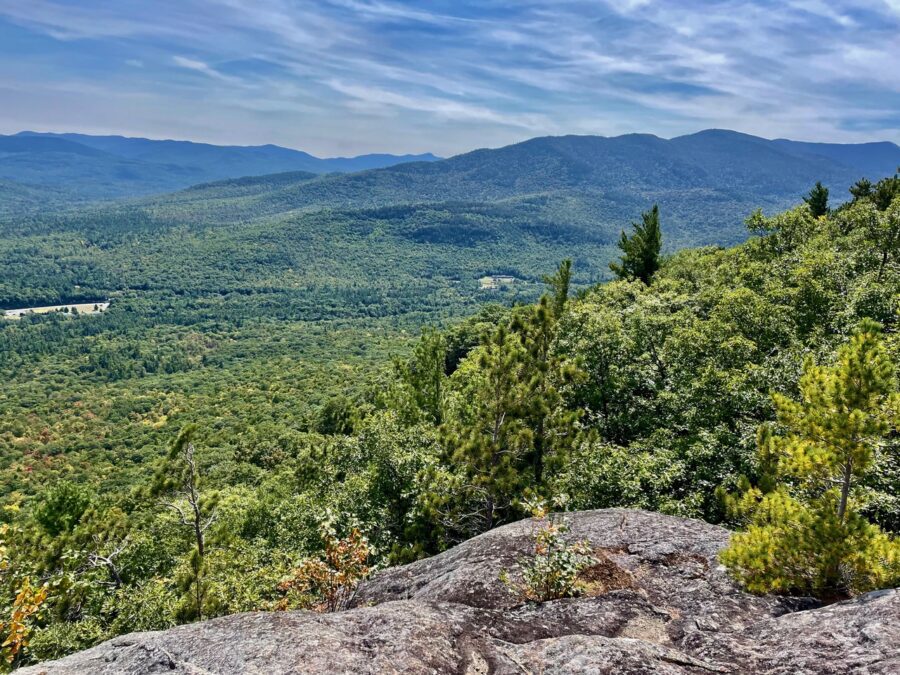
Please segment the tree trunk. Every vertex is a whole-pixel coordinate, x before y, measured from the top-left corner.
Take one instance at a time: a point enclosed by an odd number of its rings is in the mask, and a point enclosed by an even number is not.
[[[198,513],[196,518],[195,516],[194,526],[197,549],[200,557],[203,558],[205,554],[205,546],[204,537],[201,520]]]
[[[533,467],[535,483],[538,487],[542,484],[542,480],[544,464],[544,431],[545,421],[543,415],[540,415],[536,425],[534,440],[534,446]]]
[[[488,496],[486,500],[486,518],[487,526],[486,530],[490,530],[493,526],[494,514],[494,501],[493,496]]]
[[[841,496],[838,511],[838,516],[841,523],[845,521],[846,512],[852,476],[852,462],[848,461],[844,466],[844,470],[841,491]]]
[[[877,281],[881,282],[884,270],[888,260],[889,251],[886,246],[882,253],[882,258],[880,263],[877,277]]]
[[[123,587],[123,581],[119,572],[114,563],[110,559],[106,564],[109,573],[114,584],[117,589]]]

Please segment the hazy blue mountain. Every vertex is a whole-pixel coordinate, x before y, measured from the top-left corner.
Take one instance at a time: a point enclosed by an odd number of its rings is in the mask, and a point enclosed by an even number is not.
[[[76,134],[48,134],[22,132],[13,136],[0,136],[0,179],[38,186],[52,186],[69,190],[85,199],[137,196],[177,190],[199,183],[247,176],[296,171],[315,173],[350,172],[390,166],[401,162],[438,160],[434,155],[407,155],[371,154],[358,157],[321,159],[304,152],[272,145],[258,146],[219,146],[193,142]]]
[[[711,130],[669,140],[638,134],[610,138],[591,136],[544,137],[497,149],[482,149],[433,163],[409,163],[377,170],[291,181],[289,177],[270,183],[272,190],[259,190],[250,198],[217,187],[205,215],[209,217],[271,217],[278,214],[324,208],[364,209],[443,202],[466,203],[504,202],[512,208],[526,200],[531,210],[539,198],[544,222],[616,231],[656,201],[661,205],[671,244],[684,245],[737,242],[746,235],[742,219],[757,207],[774,212],[796,203],[818,179],[832,188],[832,204],[848,198],[847,187],[864,175],[874,180],[888,174],[891,160],[900,163],[900,147],[890,143],[853,146],[824,145],[825,150],[813,153],[804,144],[790,145],[729,131]],[[154,198],[167,207],[201,198],[194,192]]]
[[[105,152],[62,137],[50,136],[30,136],[21,134],[13,136],[0,136],[0,154],[50,154],[55,153],[79,155],[98,157],[109,156]]]
[[[391,207],[427,207],[428,218],[462,236],[455,223],[467,212],[477,213],[482,204],[497,204],[510,224],[537,223],[549,234],[575,229],[612,244],[619,231],[653,203],[660,203],[668,247],[733,243],[747,236],[743,220],[757,206],[771,212],[795,205],[818,179],[831,188],[833,205],[849,197],[847,187],[864,175],[875,181],[900,165],[900,148],[892,143],[845,145],[773,141],[731,131],[709,130],[668,140],[640,133],[616,137],[580,136],[542,137],[497,149],[481,149],[444,160],[415,162],[344,174],[318,174],[300,169],[255,177],[231,178],[211,182],[205,177],[220,156],[218,170],[251,173],[250,168],[310,156],[270,145],[259,148],[227,148],[189,143],[69,135],[65,137],[27,136],[0,138],[19,152],[0,153],[0,169],[17,161],[60,190],[116,190],[130,180],[133,190],[175,182],[204,183],[175,193],[150,196],[135,205],[174,222],[214,225],[279,218],[326,209],[340,209],[341,219],[370,218],[361,211],[388,208],[378,218],[391,223]],[[21,143],[35,142],[37,150],[22,152]],[[22,182],[41,184],[23,177],[21,171],[14,176]],[[66,152],[69,143],[87,150]],[[435,204],[447,204],[444,210],[429,207]]]
[[[415,155],[369,154],[353,157],[319,158],[305,152],[270,144],[259,146],[222,146],[187,141],[161,140],[115,136],[95,136],[80,134],[39,134],[35,132],[22,132],[17,136],[44,137],[57,137],[122,157],[162,164],[190,165],[204,168],[210,171],[222,170],[223,161],[228,170],[244,171],[239,176],[294,171],[307,171],[313,173],[348,172],[391,166],[399,162],[422,161],[434,161],[440,159],[430,153]],[[232,173],[226,177],[239,177]]]
[[[795,154],[818,155],[831,159],[839,163],[859,169],[865,175],[889,175],[900,169],[900,153],[896,144],[889,142],[880,142],[856,144],[835,144],[799,142],[783,139],[779,139],[772,142],[779,147]]]
[[[876,179],[893,172],[890,167],[900,163],[900,147],[890,143],[839,146],[820,144],[818,153],[806,150],[803,144],[791,145],[728,131],[712,130],[668,140],[637,134],[610,138],[593,136],[542,137],[494,150],[482,149],[434,163],[411,163],[353,175],[330,176],[284,188],[285,194],[272,195],[272,200],[293,202],[296,207],[318,204],[333,206],[371,206],[437,200],[489,200],[561,191],[596,194],[610,198],[657,197],[698,191],[709,195],[734,196],[764,205],[794,200],[818,179],[835,190],[836,199],[845,194],[847,186],[863,175]]]
[[[176,190],[201,181],[215,178],[197,167],[172,164],[157,164],[123,157],[62,138],[17,136],[0,136],[0,179],[29,186],[68,191],[76,201],[143,195]]]

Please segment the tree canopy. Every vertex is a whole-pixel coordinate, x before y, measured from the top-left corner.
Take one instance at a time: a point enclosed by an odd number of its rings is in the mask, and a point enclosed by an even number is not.
[[[1,616],[10,616],[20,590],[48,591],[26,625],[30,641],[17,661],[53,658],[119,634],[229,613],[290,605],[326,609],[347,593],[328,580],[340,574],[353,582],[368,569],[422,558],[486,529],[529,515],[529,503],[561,501],[576,509],[637,507],[745,529],[729,565],[754,590],[847,594],[890,582],[900,514],[895,365],[900,361],[900,261],[896,237],[900,197],[881,208],[874,191],[816,218],[807,204],[768,217],[758,210],[747,221],[752,236],[741,244],[676,250],[645,279],[633,271],[604,284],[581,271],[583,249],[540,285],[541,274],[569,256],[565,246],[535,249],[519,291],[479,291],[475,254],[461,253],[460,279],[448,283],[429,275],[428,261],[386,242],[384,212],[365,219],[317,216],[321,231],[259,226],[200,233],[170,221],[168,235],[149,238],[158,222],[117,230],[114,220],[97,222],[93,236],[57,234],[16,246],[14,260],[81,260],[113,254],[134,287],[115,298],[104,315],[36,315],[0,325],[0,360],[7,396],[0,398],[0,451],[4,460]],[[334,260],[316,261],[314,252],[338,230],[359,250],[371,252],[356,283],[312,284],[332,272]],[[410,263],[399,284],[378,272],[388,249]],[[179,265],[173,252],[178,241],[207,256],[201,265]],[[30,270],[5,287],[23,298],[38,288]],[[308,237],[309,255],[295,259],[290,237]],[[82,273],[99,284],[110,271],[83,264]],[[764,543],[784,564],[765,558],[769,576],[758,574]],[[645,232],[659,225],[657,208],[641,219]],[[244,250],[242,261],[223,259],[221,250]],[[126,255],[105,237],[119,238],[133,252]],[[147,269],[172,272],[157,283]],[[266,259],[279,274],[259,272]],[[804,547],[789,544],[802,532]],[[241,277],[243,262],[256,271]]]

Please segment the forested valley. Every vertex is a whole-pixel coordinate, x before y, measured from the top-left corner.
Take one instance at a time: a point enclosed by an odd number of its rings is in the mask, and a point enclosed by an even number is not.
[[[0,324],[0,467],[3,471],[0,558],[4,617],[17,608],[28,646],[8,663],[53,659],[120,634],[255,609],[328,608],[319,560],[360,574],[433,554],[491,528],[526,516],[540,503],[559,509],[637,507],[748,529],[727,558],[739,578],[758,591],[847,594],[900,581],[900,448],[896,365],[900,359],[900,177],[854,184],[846,204],[818,184],[802,204],[772,216],[756,210],[746,219],[749,239],[731,247],[703,246],[659,254],[666,236],[666,211],[645,204],[642,222],[623,232],[586,226],[589,213],[564,227],[545,225],[561,209],[558,195],[477,204],[457,202],[290,211],[260,219],[245,217],[248,200],[283,181],[316,180],[295,175],[202,186],[203,200],[187,191],[172,199],[16,218],[3,223],[0,303],[4,308],[110,300],[109,310],[93,316],[30,315]],[[818,570],[808,557],[774,579],[753,573],[760,537],[787,513],[813,530],[840,492],[830,482],[836,459],[812,454],[802,436],[816,410],[848,388],[854,382],[871,417],[836,528],[853,527],[850,549],[834,543],[839,568]],[[481,288],[479,277],[503,278],[496,288]]]

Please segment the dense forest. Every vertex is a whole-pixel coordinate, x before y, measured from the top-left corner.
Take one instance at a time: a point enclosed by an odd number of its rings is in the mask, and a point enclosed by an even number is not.
[[[296,580],[308,561],[365,543],[368,568],[414,560],[529,513],[536,500],[571,509],[639,507],[765,533],[780,516],[772,504],[791,505],[801,522],[832,496],[824,458],[808,454],[801,432],[830,376],[856,382],[854,348],[878,365],[863,404],[883,406],[867,435],[877,439],[844,483],[857,541],[877,542],[878,574],[861,562],[852,580],[834,572],[761,581],[752,576],[753,537],[732,553],[732,563],[757,590],[846,593],[900,580],[900,553],[891,535],[900,531],[900,469],[895,365],[900,361],[900,177],[853,185],[850,201],[833,209],[819,184],[802,205],[770,217],[757,210],[747,220],[751,238],[730,248],[711,246],[658,255],[666,236],[666,211],[654,208],[620,240],[614,280],[602,283],[618,233],[540,227],[543,202],[473,206],[457,203],[292,213],[265,223],[236,219],[233,225],[187,224],[176,211],[144,206],[21,220],[5,226],[2,244],[6,261],[0,300],[7,307],[110,298],[110,310],[98,316],[34,315],[0,326],[0,465],[4,473],[0,568],[5,616],[24,606],[30,644],[13,661],[52,659],[115,635],[246,610],[315,606],[328,600]],[[504,291],[479,291],[478,275],[514,276]],[[786,448],[802,467],[773,466],[764,448]],[[768,516],[748,515],[747,500],[766,505]]]

